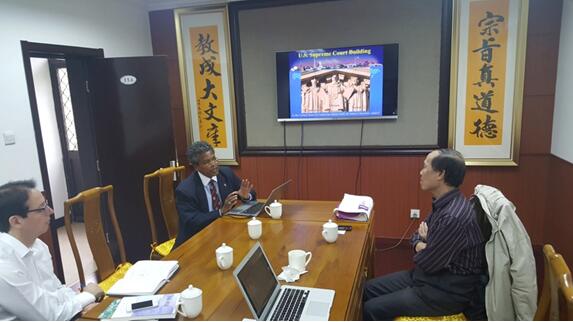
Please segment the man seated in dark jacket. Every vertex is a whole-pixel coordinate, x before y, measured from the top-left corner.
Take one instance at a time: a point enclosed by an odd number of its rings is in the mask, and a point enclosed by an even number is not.
[[[427,155],[420,173],[420,185],[422,190],[430,192],[433,197],[431,214],[421,224],[412,238],[414,270],[401,271],[373,279],[367,282],[364,289],[364,320],[392,320],[399,316],[437,316],[457,314],[463,312],[471,320],[486,320],[484,302],[484,288],[487,281],[484,247],[485,243],[471,203],[463,196],[458,187],[462,184],[465,174],[465,162],[463,156],[455,150],[444,149],[434,151]]]
[[[213,147],[202,141],[196,141],[188,148],[187,155],[188,159],[195,170],[193,174],[181,182],[176,189],[176,205],[179,215],[179,229],[175,244],[176,248],[218,218],[224,215],[242,201],[255,200],[256,196],[253,186],[246,178],[242,180],[235,175],[232,170],[226,167],[219,167]]]

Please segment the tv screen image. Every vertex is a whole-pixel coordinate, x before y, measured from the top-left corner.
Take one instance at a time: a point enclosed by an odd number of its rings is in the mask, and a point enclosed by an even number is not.
[[[396,104],[397,88],[397,67],[398,45],[392,44],[304,50],[277,53],[278,121],[307,121],[357,119],[397,118]]]

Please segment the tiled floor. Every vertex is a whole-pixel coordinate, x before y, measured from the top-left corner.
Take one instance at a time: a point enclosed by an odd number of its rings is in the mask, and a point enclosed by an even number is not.
[[[68,238],[65,227],[60,227],[58,230],[58,237],[66,286],[74,288],[79,288],[79,277],[75,261]],[[96,282],[96,278],[95,274],[96,270],[96,266],[90,249],[87,240],[85,232],[85,225],[82,223],[73,223],[72,226],[73,233],[79,250],[86,280],[86,283]]]

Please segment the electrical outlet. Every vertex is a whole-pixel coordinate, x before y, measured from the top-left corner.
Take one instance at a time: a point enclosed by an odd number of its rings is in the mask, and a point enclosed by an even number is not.
[[[13,131],[6,131],[3,133],[4,143],[6,145],[13,145],[16,143],[15,140],[15,135]]]
[[[411,209],[410,212],[410,219],[419,219],[420,217],[420,210],[418,209]]]

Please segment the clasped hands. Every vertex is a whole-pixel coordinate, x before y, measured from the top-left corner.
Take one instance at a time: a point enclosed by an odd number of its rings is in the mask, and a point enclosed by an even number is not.
[[[426,248],[427,244],[426,242],[428,234],[428,229],[427,224],[423,221],[422,221],[418,229],[418,234],[422,240],[417,243],[415,247],[415,251],[417,252],[421,251]]]
[[[248,179],[243,179],[240,186],[239,190],[231,192],[226,198],[221,209],[221,215],[223,215],[235,207],[240,200],[241,199],[245,200],[249,198],[253,185]]]
[[[86,292],[91,294],[94,295],[95,299],[96,299],[96,303],[92,303],[83,308],[82,313],[83,314],[84,314],[91,309],[98,305],[98,303],[102,300],[105,295],[104,291],[99,287],[99,285],[93,283],[89,283],[83,288],[83,292]]]

